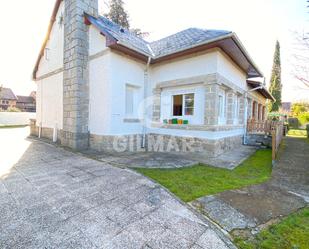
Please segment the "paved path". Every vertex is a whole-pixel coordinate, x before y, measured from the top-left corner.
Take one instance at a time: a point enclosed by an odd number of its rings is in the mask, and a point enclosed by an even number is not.
[[[305,139],[299,138],[286,137],[283,142],[283,149],[280,154],[278,160],[273,169],[271,180],[263,184],[248,187],[237,190],[226,191],[216,195],[199,198],[194,204],[202,208],[203,212],[209,217],[215,221],[227,231],[231,231],[235,229],[251,229],[255,230],[261,228],[266,224],[308,205],[309,199],[309,143]]]
[[[219,231],[203,218],[193,212],[177,200],[161,187],[131,170],[116,168],[104,163],[81,156],[39,141],[24,140],[26,129],[0,129],[0,248],[109,248],[130,248],[134,249],[143,248],[153,249],[160,248],[190,248],[194,249],[209,248],[217,249],[224,248],[234,248],[230,241]]]
[[[126,152],[122,153],[112,152],[98,152],[90,150],[84,152],[86,155],[96,159],[97,160],[122,167],[135,168],[174,168],[189,167],[201,163],[217,167],[231,169],[235,168],[237,166],[256,151],[256,148],[251,146],[244,146],[242,145],[237,148],[228,151],[218,156],[214,157],[210,155],[204,153],[182,152]]]

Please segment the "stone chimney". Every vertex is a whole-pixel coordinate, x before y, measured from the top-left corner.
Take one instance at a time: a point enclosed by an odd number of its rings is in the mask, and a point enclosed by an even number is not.
[[[63,85],[63,130],[61,136],[61,143],[66,146],[79,150],[88,148],[89,132],[88,128],[89,118],[89,80],[88,67],[89,37],[88,33],[89,26],[85,25],[84,20],[84,12],[94,16],[98,16],[98,0],[64,0],[65,7],[64,22],[64,62]]]

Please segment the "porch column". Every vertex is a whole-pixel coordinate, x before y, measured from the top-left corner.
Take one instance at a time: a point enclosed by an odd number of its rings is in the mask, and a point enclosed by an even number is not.
[[[160,122],[160,117],[161,101],[161,88],[155,88],[153,91],[153,113],[152,118],[153,122]]]
[[[205,101],[204,120],[204,124],[207,125],[216,125],[218,124],[219,110],[219,85],[217,84],[210,84],[205,86]]]
[[[258,119],[259,121],[262,120],[262,105],[260,104],[258,104]]]
[[[229,90],[231,91],[227,92],[226,99],[227,97],[227,124],[233,124],[234,122],[234,115],[235,101],[236,95],[234,91],[233,90]]]
[[[262,108],[262,120],[266,120],[266,108],[264,105]]]
[[[248,103],[247,101],[247,118],[250,119],[252,118],[252,99],[248,98],[247,99]]]

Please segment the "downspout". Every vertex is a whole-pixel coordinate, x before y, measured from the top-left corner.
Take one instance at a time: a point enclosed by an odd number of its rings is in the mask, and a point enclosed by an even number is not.
[[[149,55],[146,67],[144,71],[144,99],[143,116],[143,121],[142,142],[141,147],[144,148],[145,148],[146,143],[147,123],[147,115],[146,111],[147,105],[146,101],[147,97],[147,93],[149,80],[148,74],[149,72],[149,68],[151,60],[151,58]]]

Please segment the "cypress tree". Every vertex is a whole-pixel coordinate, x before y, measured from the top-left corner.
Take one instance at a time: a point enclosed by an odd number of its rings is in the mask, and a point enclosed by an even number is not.
[[[278,111],[281,106],[281,94],[282,90],[281,77],[281,69],[280,50],[280,45],[278,40],[276,43],[272,69],[270,83],[269,92],[272,94],[276,101],[271,103],[270,102],[269,109],[270,112],[274,112]]]

